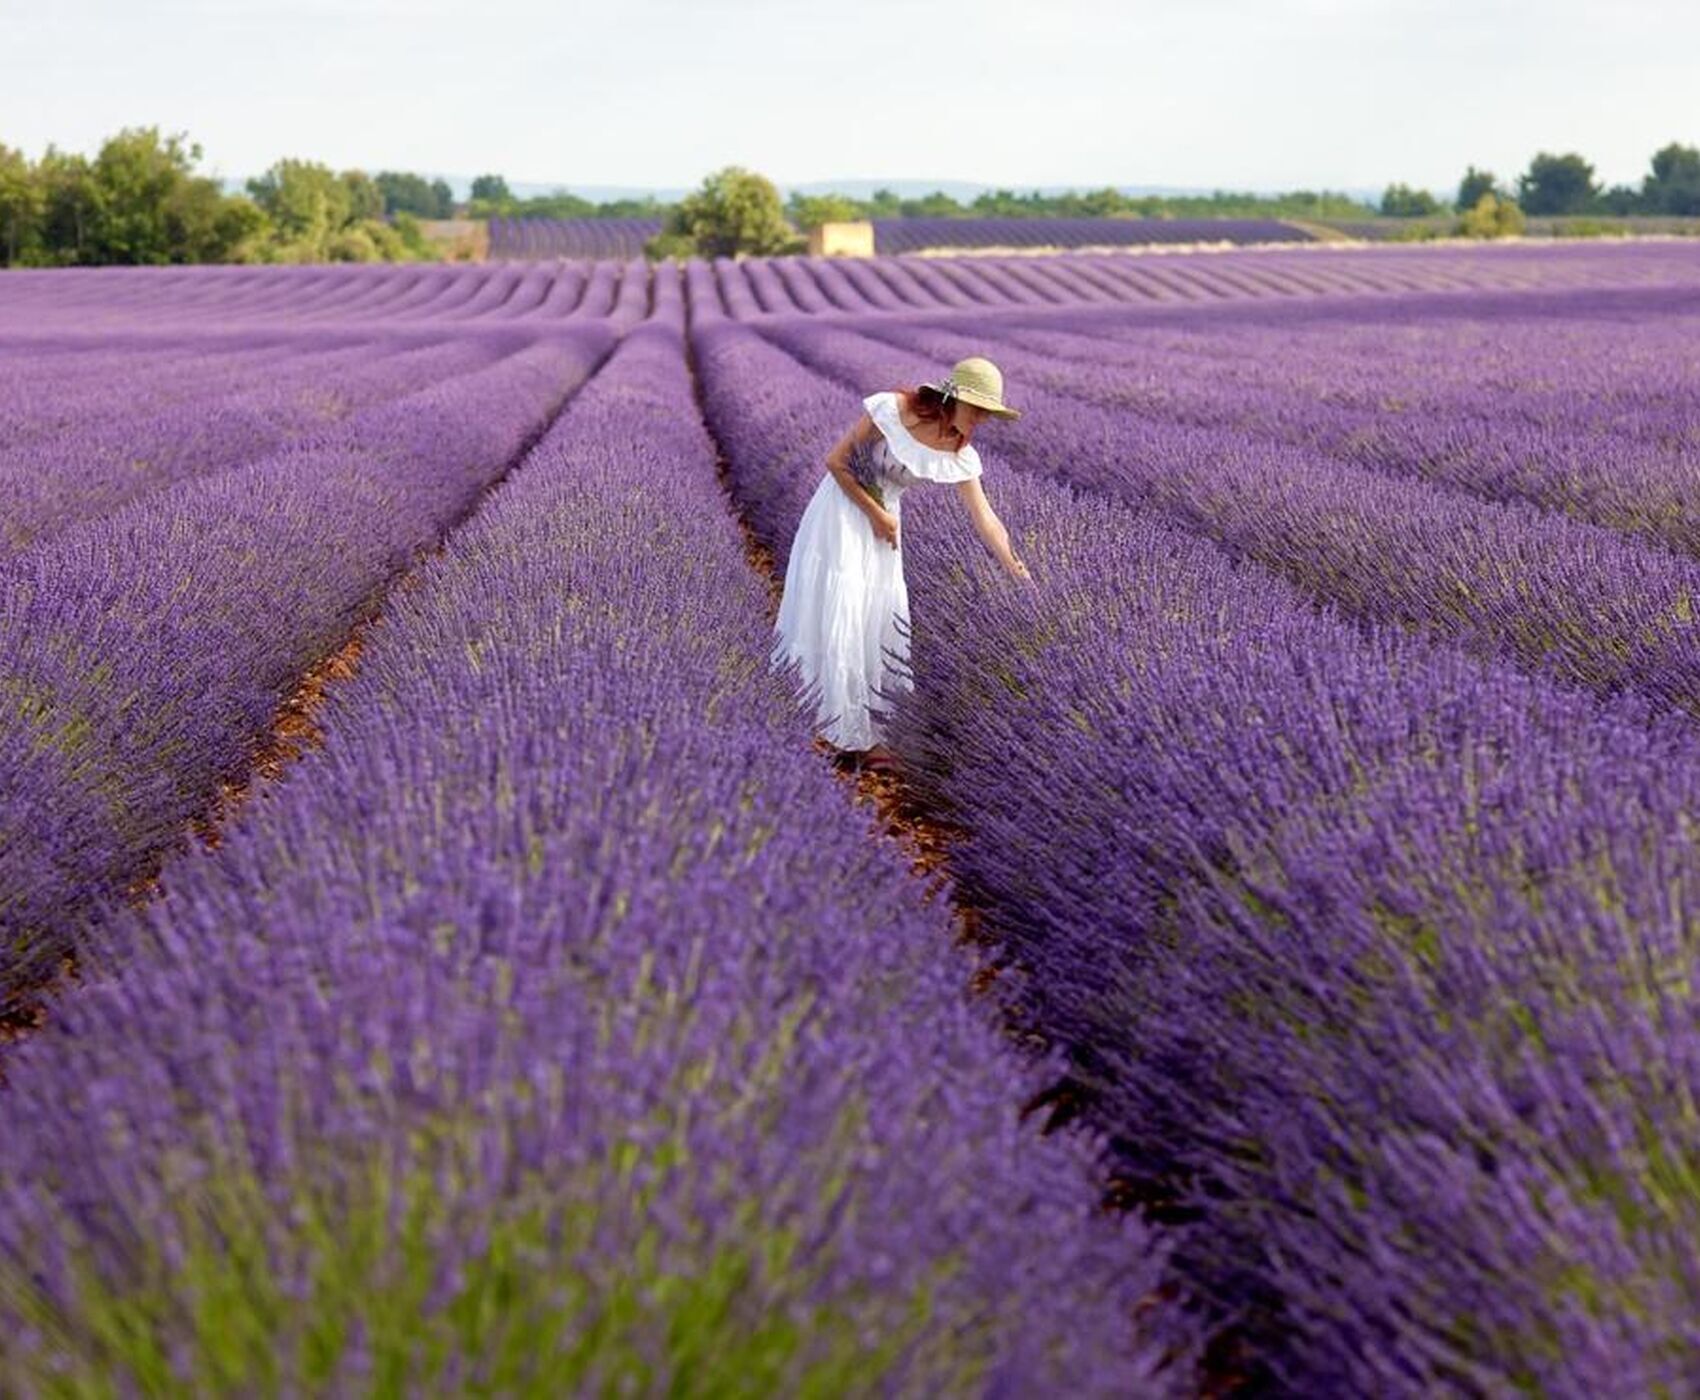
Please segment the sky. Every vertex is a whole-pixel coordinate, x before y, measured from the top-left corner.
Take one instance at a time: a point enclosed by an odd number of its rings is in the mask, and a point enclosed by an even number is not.
[[[153,125],[200,143],[202,173],[245,178],[287,155],[346,168],[504,174],[511,182],[685,190],[727,164],[754,168],[784,187],[838,179],[971,180],[1014,189],[1154,185],[1245,190],[1380,189],[1394,180],[1447,195],[1471,162],[1510,182],[1538,151],[1581,152],[1603,183],[1639,184],[1654,150],[1672,141],[1700,146],[1700,3],[1686,0],[1186,0],[1042,0],[607,0],[290,0],[0,0],[0,141],[37,159],[48,144],[91,154],[120,127]]]

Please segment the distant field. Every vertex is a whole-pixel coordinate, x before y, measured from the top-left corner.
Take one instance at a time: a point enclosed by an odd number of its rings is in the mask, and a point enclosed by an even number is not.
[[[876,252],[885,255],[933,248],[1134,246],[1156,243],[1219,242],[1245,244],[1305,241],[1311,236],[1292,225],[1274,220],[986,219],[920,218],[874,220]],[[661,220],[539,219],[492,219],[490,241],[491,257],[511,259],[636,256],[661,227]]]
[[[1700,241],[1287,248],[1211,254],[647,260],[546,254],[464,265],[130,268],[0,273],[0,1331],[0,1393],[554,1393],[1199,1395],[1238,1381],[1289,1394],[1690,1394],[1697,1376],[1700,880]],[[1034,577],[1005,577],[950,492],[917,486],[901,504],[915,687],[890,696],[899,813],[936,844],[917,857],[832,772],[793,676],[769,669],[774,589],[828,453],[872,391],[930,380],[967,353],[991,356],[1022,419],[976,430],[985,489]]]
[[[557,258],[616,258],[641,256],[645,243],[661,231],[662,219],[616,219],[494,218],[489,220],[489,257],[500,260],[535,260]]]
[[[1450,215],[1423,219],[1299,220],[1193,219],[981,219],[927,218],[874,220],[876,253],[883,255],[939,250],[1058,251],[1148,247],[1282,244],[1326,240],[1331,236],[1373,241],[1394,241],[1450,231],[1457,219]],[[660,219],[494,219],[489,221],[489,257],[500,260],[636,257],[661,227]],[[1700,235],[1700,218],[1621,218],[1530,218],[1528,237]]]
[[[1242,245],[1308,241],[1309,236],[1294,226],[1278,220],[1225,219],[1015,218],[971,219],[917,218],[874,221],[877,252],[885,254],[955,247],[1071,247],[1163,244],[1224,243]]]

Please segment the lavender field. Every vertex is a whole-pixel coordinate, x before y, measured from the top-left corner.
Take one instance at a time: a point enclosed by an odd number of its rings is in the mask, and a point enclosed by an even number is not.
[[[0,274],[0,1389],[0,1393],[1243,1394],[1681,1395],[1700,1387],[1700,299],[1700,251],[1649,245],[1250,251],[1181,257],[529,261],[470,266],[118,269]],[[927,875],[816,749],[794,677],[767,669],[775,577],[831,447],[872,390],[919,382],[971,352],[994,358],[1023,417],[978,434],[987,488],[1034,580],[1003,577],[943,491],[908,501],[914,684],[892,719],[906,814],[948,842],[944,870]],[[273,778],[255,771],[306,680],[339,658],[308,745]]]
[[[1077,248],[1171,244],[1222,244],[1245,245],[1312,241],[1313,235],[1296,225],[1275,219],[1071,218],[1012,218],[905,217],[872,220],[876,250],[883,256],[940,248]],[[603,259],[639,256],[646,242],[663,230],[662,218],[554,218],[526,216],[489,219],[491,256],[502,260]]]

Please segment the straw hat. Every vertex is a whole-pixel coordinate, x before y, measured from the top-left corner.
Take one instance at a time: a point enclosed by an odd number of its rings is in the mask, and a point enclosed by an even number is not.
[[[998,417],[1013,420],[1020,417],[1019,411],[1005,405],[1002,400],[1002,374],[988,358],[973,356],[957,362],[947,377],[931,387],[944,394],[984,409]]]

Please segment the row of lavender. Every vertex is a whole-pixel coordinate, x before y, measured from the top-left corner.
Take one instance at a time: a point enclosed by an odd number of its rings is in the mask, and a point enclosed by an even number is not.
[[[10,1018],[74,946],[97,901],[142,879],[212,805],[223,784],[245,778],[255,748],[306,669],[339,646],[376,605],[386,582],[443,534],[512,463],[613,345],[610,325],[589,323],[568,335],[506,342],[487,333],[442,348],[385,356],[358,370],[337,350],[257,366],[278,388],[219,397],[228,384],[192,360],[190,369],[210,382],[155,412],[84,435],[60,430],[8,455],[10,496],[21,531],[0,563],[0,873],[0,1013]],[[341,422],[319,422],[312,391],[332,389],[369,405]]]
[[[693,414],[678,326],[633,332],[499,490],[388,605],[350,682],[331,693],[322,745],[239,817],[218,848],[175,861],[151,904],[108,907],[86,946],[83,983],[5,1060],[7,1133],[0,1135],[0,1389],[144,1392],[1138,1394],[1188,1387],[1187,1326],[1157,1299],[1162,1256],[1147,1231],[1090,1210],[1095,1150],[1085,1138],[1039,1138],[1014,1109],[1042,1080],[967,1001],[944,900],[921,901],[895,847],[879,839],[810,751],[789,678],[766,669],[767,607],[716,486],[713,448]],[[489,382],[468,417],[524,413],[522,385]],[[382,517],[350,503],[350,523],[373,532]]]
[[[140,268],[12,273],[0,285],[0,332],[30,336],[34,341],[93,333],[112,334],[139,327],[152,336],[167,330],[230,333],[234,328],[275,327],[319,335],[352,326],[364,331],[444,331],[471,325],[547,326],[557,321],[612,318],[626,324],[641,319],[669,297],[679,281],[677,271],[654,270],[641,260],[587,265],[556,263],[537,267],[452,265]]]
[[[1241,251],[1180,257],[1069,254],[1047,257],[752,258],[683,264],[702,312],[750,320],[799,315],[864,318],[873,315],[1109,312],[1254,300],[1280,301],[1362,294],[1700,286],[1700,255],[1669,244],[1594,249],[1550,248]],[[642,319],[679,285],[681,264],[622,261],[384,267],[137,268],[11,273],[0,284],[0,333],[28,334],[39,343],[58,334],[187,328],[284,327],[316,333],[351,325],[394,333],[490,324],[530,327],[610,316],[627,323]]]
[[[999,439],[988,481],[1037,577],[1034,589],[1013,588],[933,501],[906,502],[905,543],[916,606],[915,695],[901,704],[892,736],[924,798],[965,829],[955,868],[1012,960],[1000,981],[1017,1013],[1070,1055],[1073,1092],[1117,1141],[1133,1188],[1193,1214],[1180,1257],[1191,1283],[1252,1340],[1278,1384],[1377,1393],[1684,1393],[1700,1381],[1696,1085],[1700,1056],[1690,997],[1700,865],[1690,829],[1700,794],[1700,740],[1691,724],[1632,697],[1602,698],[1411,634],[1314,610],[1299,589],[1228,557],[1147,505],[1192,525],[1294,468],[1275,451],[1221,481],[1194,478],[1161,497],[1098,473],[1116,461],[1156,478],[1163,453],[1124,418],[1112,439],[1084,400],[1053,401],[1010,378],[1043,434]],[[913,373],[877,342],[801,332],[780,337],[843,376],[835,385],[742,327],[721,321],[696,332],[707,407],[752,526],[782,554],[826,448],[853,418],[860,391]],[[1350,499],[1319,492],[1308,498],[1308,559],[1345,554],[1374,586],[1376,565],[1327,532]],[[1547,544],[1528,511],[1508,569]],[[1568,604],[1577,631],[1605,627],[1587,593]],[[1166,436],[1183,472],[1212,456]],[[1513,593],[1556,611],[1558,599],[1524,581]],[[1405,526],[1437,548],[1444,540],[1413,510]],[[1267,497],[1244,507],[1247,531],[1263,518]],[[1610,557],[1653,568],[1652,550]],[[1050,476],[1098,485],[1087,495]]]

